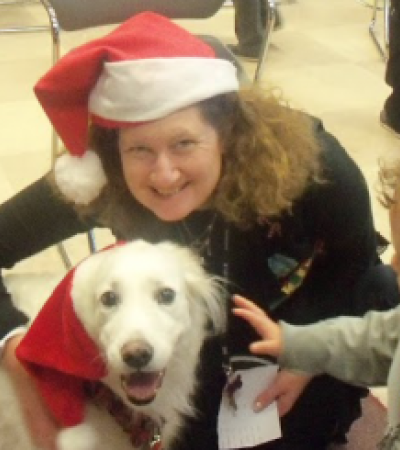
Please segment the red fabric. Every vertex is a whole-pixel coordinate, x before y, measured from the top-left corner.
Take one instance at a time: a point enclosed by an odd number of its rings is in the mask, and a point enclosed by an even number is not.
[[[17,356],[36,380],[40,391],[56,419],[64,426],[73,426],[82,422],[84,415],[84,409],[85,399],[83,389],[83,380],[98,380],[106,376],[106,367],[100,356],[98,348],[88,335],[75,313],[71,293],[75,270],[71,270],[57,287],[42,309],[18,347],[16,351]]]
[[[206,44],[166,18],[151,12],[145,12],[132,17],[106,36],[92,41],[71,51],[60,60],[35,86],[35,94],[69,152],[76,156],[82,156],[87,149],[88,109],[88,100],[89,94],[99,77],[105,61],[110,62],[162,57],[215,57],[215,51]]]

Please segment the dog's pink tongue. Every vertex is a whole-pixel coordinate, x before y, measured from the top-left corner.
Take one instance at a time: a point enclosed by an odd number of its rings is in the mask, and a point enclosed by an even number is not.
[[[158,372],[140,372],[124,376],[122,385],[125,391],[129,398],[133,401],[151,401],[154,397],[158,388],[159,388],[162,380],[162,373]]]

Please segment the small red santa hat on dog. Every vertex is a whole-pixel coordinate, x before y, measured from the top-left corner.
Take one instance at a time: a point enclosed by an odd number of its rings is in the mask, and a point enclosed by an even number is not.
[[[166,18],[150,12],[145,12],[132,17],[107,35],[74,49],[62,58],[35,86],[35,92],[38,99],[68,151],[57,160],[54,171],[56,183],[63,194],[75,203],[88,204],[97,197],[107,182],[100,160],[95,152],[88,149],[88,129],[90,121],[107,128],[119,128],[162,118],[171,113],[222,93],[232,92],[238,89],[236,69],[230,61],[216,58],[214,50],[202,41]]]
[[[75,426],[83,421],[86,399],[84,391],[84,380],[101,380],[107,373],[107,369],[97,346],[89,336],[75,312],[73,301],[72,291],[74,276],[79,267],[71,270],[59,284],[46,302],[16,350],[17,357],[37,382],[38,388],[50,410],[59,423],[64,426]]]
[[[80,424],[84,419],[85,405],[87,400],[84,387],[86,381],[99,381],[107,375],[107,366],[96,343],[91,337],[78,316],[76,306],[82,287],[82,282],[75,281],[80,277],[86,281],[84,274],[87,273],[87,267],[99,254],[103,255],[107,252],[115,252],[128,244],[124,241],[120,241],[108,246],[85,259],[74,268],[70,270],[54,290],[32,323],[16,350],[16,356],[35,379],[41,394],[50,410],[59,423],[64,426],[74,426]]]

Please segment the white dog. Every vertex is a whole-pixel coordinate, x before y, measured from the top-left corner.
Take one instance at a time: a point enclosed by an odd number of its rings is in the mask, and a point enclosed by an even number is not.
[[[143,241],[135,241],[94,254],[82,262],[74,272],[69,293],[75,313],[90,339],[98,348],[107,371],[100,381],[119,397],[128,410],[142,413],[151,425],[148,442],[143,442],[143,448],[151,448],[151,441],[159,432],[163,449],[167,450],[177,436],[186,416],[196,415],[190,400],[196,388],[196,369],[202,344],[209,334],[221,332],[224,328],[225,310],[221,286],[218,280],[206,274],[197,257],[188,250],[170,243],[150,244]],[[90,402],[86,405],[84,422],[64,429],[58,435],[59,450],[132,450],[132,444],[129,435],[105,409]],[[34,449],[27,435],[15,397],[4,371],[0,371],[0,450]],[[23,283],[17,278],[8,282],[8,287],[20,308],[31,315],[38,305],[37,294],[43,295],[43,283],[49,287],[55,280],[40,277],[28,277]],[[132,421],[141,422],[142,416],[134,412]]]

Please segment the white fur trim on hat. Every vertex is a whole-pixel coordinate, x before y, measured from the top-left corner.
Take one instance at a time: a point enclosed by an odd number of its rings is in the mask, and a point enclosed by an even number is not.
[[[62,155],[55,161],[54,174],[56,183],[61,192],[70,200],[78,204],[87,205],[99,195],[103,187],[108,183],[100,160],[97,154],[91,150],[87,150],[82,157],[74,156],[68,153]]]
[[[235,66],[228,61],[214,58],[190,57],[156,58],[105,63],[102,73],[90,94],[89,101],[89,111],[101,118],[124,122],[141,122],[161,118],[180,109],[220,94],[237,91],[239,86]]]

